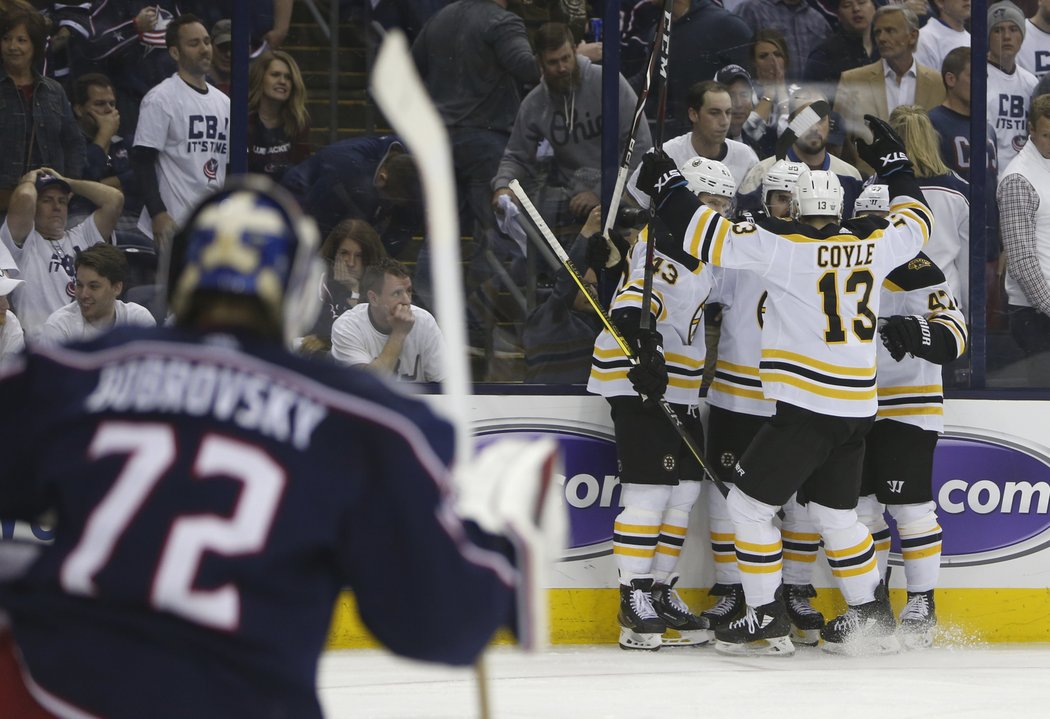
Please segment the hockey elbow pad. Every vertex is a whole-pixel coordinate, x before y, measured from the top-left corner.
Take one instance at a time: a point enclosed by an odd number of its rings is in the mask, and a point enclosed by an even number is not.
[[[883,343],[893,359],[899,363],[907,354],[940,365],[946,364],[956,358],[959,353],[955,338],[947,328],[937,323],[930,324],[923,316],[891,316],[880,328],[879,332]]]
[[[907,196],[929,207],[918,181],[910,170],[906,172],[899,172],[885,179],[887,186],[888,193],[891,203],[899,196]]]

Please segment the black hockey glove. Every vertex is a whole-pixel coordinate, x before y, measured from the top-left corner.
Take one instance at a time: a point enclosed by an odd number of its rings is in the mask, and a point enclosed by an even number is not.
[[[661,148],[647,153],[643,156],[637,180],[637,187],[651,197],[655,207],[659,208],[663,201],[673,189],[687,186],[687,182],[680,172],[675,162]]]
[[[663,397],[668,381],[668,376],[662,349],[662,336],[657,330],[639,330],[633,339],[636,354],[639,362],[628,371],[628,378],[637,392],[646,398],[646,402],[651,404]]]
[[[880,177],[886,178],[896,173],[903,171],[913,174],[912,164],[906,153],[904,142],[887,122],[873,115],[865,114],[864,119],[872,133],[873,139],[871,145],[858,139],[856,143],[859,156],[872,167]]]
[[[630,247],[626,239],[615,229],[609,231],[609,241],[600,233],[596,233],[587,238],[586,259],[586,265],[598,274],[607,268],[611,256],[610,243],[619,251],[621,262],[625,261]]]
[[[879,329],[882,342],[894,360],[900,362],[909,352],[912,356],[923,358],[931,352],[933,345],[933,338],[930,326],[925,318],[921,316],[899,316],[891,316]]]

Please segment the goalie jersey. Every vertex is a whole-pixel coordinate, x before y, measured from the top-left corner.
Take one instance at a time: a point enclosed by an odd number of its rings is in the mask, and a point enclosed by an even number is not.
[[[942,325],[949,333],[934,333],[935,342],[945,338],[954,342],[954,348],[946,353],[956,359],[964,353],[968,336],[964,317],[940,268],[922,253],[896,269],[883,282],[881,316],[916,315],[925,317],[930,325]],[[908,354],[899,362],[893,360],[889,352],[880,342],[878,346],[878,407],[877,420],[890,419],[938,432],[943,431],[943,394],[941,365]]]
[[[373,374],[305,360],[267,342],[231,335],[190,335],[175,329],[120,328],[87,344],[38,350],[0,373],[0,432],[6,457],[0,472],[0,518],[32,520],[56,508],[55,539],[20,576],[0,582],[0,609],[6,611],[37,700],[61,717],[273,717],[320,718],[315,669],[341,588],[353,588],[363,623],[390,649],[407,657],[458,664],[470,663],[498,628],[513,619],[515,570],[507,541],[459,520],[451,508],[448,467],[453,453],[453,428],[419,401],[402,394]],[[158,678],[178,691],[157,693]],[[426,583],[406,587],[412,577]]]
[[[713,286],[716,268],[700,265],[694,272],[658,251],[653,252],[654,267],[651,311],[656,320],[653,328],[661,333],[668,380],[665,397],[669,403],[690,406],[698,405],[706,352],[703,319],[705,304]],[[595,341],[588,391],[607,397],[637,395],[626,374],[632,365],[609,330],[604,328]],[[626,279],[614,297],[609,314],[625,308],[641,309],[643,288],[647,236],[644,230],[629,253]]]
[[[680,247],[702,263],[757,272],[769,290],[759,374],[765,396],[827,415],[846,417],[869,417],[877,414],[876,376],[877,328],[882,282],[893,269],[915,256],[929,237],[933,219],[927,207],[904,194],[893,198],[887,219],[864,217],[830,224],[819,230],[800,222],[772,219],[732,223],[702,204],[690,218]]]

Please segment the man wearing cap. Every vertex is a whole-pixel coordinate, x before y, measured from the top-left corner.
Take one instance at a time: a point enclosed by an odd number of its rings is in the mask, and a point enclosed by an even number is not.
[[[231,73],[232,23],[230,19],[222,19],[215,23],[211,30],[212,46],[213,51],[211,69],[207,76],[209,82],[229,97],[231,90]]]
[[[25,345],[22,327],[18,319],[10,310],[9,294],[24,282],[10,277],[4,270],[0,268],[0,369],[4,368],[10,362],[14,356],[23,351]]]
[[[765,157],[774,153],[776,140],[776,127],[768,125],[755,110],[757,98],[750,74],[741,65],[731,64],[720,69],[714,79],[728,88],[732,104],[729,130],[726,139],[743,143],[752,148],[758,157]]]
[[[1038,83],[1034,75],[1017,64],[1016,59],[1021,48],[1025,33],[1025,19],[1021,9],[1008,0],[1002,0],[989,6],[987,14],[988,40],[987,71],[987,118],[996,133],[999,168],[1006,168],[1024,145],[1028,136],[1027,125],[1027,115],[1031,97]]]
[[[10,252],[19,269],[25,284],[16,289],[12,300],[30,342],[34,340],[52,312],[71,301],[75,295],[75,276],[74,259],[78,251],[95,244],[109,241],[123,208],[123,194],[118,190],[94,181],[68,179],[49,168],[40,168],[25,174],[12,194],[8,215],[0,230],[0,241]],[[69,201],[73,193],[86,198],[98,208],[89,218],[71,228],[66,228]]]

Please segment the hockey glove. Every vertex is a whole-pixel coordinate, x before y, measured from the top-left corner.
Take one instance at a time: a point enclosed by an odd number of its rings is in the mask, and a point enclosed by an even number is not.
[[[900,362],[909,352],[912,356],[923,358],[931,352],[933,343],[931,329],[926,319],[921,316],[899,316],[891,316],[879,329],[882,342],[894,360]]]
[[[873,135],[873,140],[870,144],[858,139],[856,143],[859,156],[872,167],[880,177],[885,178],[902,171],[914,174],[912,164],[906,153],[904,142],[887,122],[873,115],[866,114],[864,118]]]
[[[653,404],[663,396],[668,382],[668,375],[662,349],[662,338],[661,333],[651,330],[639,330],[633,339],[638,363],[629,370],[627,375],[635,390],[646,399],[647,403]]]
[[[661,148],[645,154],[642,159],[636,186],[651,197],[656,208],[660,206],[673,189],[680,187],[687,187],[687,182],[680,172],[675,162]]]
[[[596,233],[587,238],[586,265],[597,273],[605,269],[615,267],[618,263],[614,263],[610,267],[611,247],[615,247],[619,254],[622,263],[629,251],[629,243],[615,230],[610,230],[608,241],[601,233]]]

